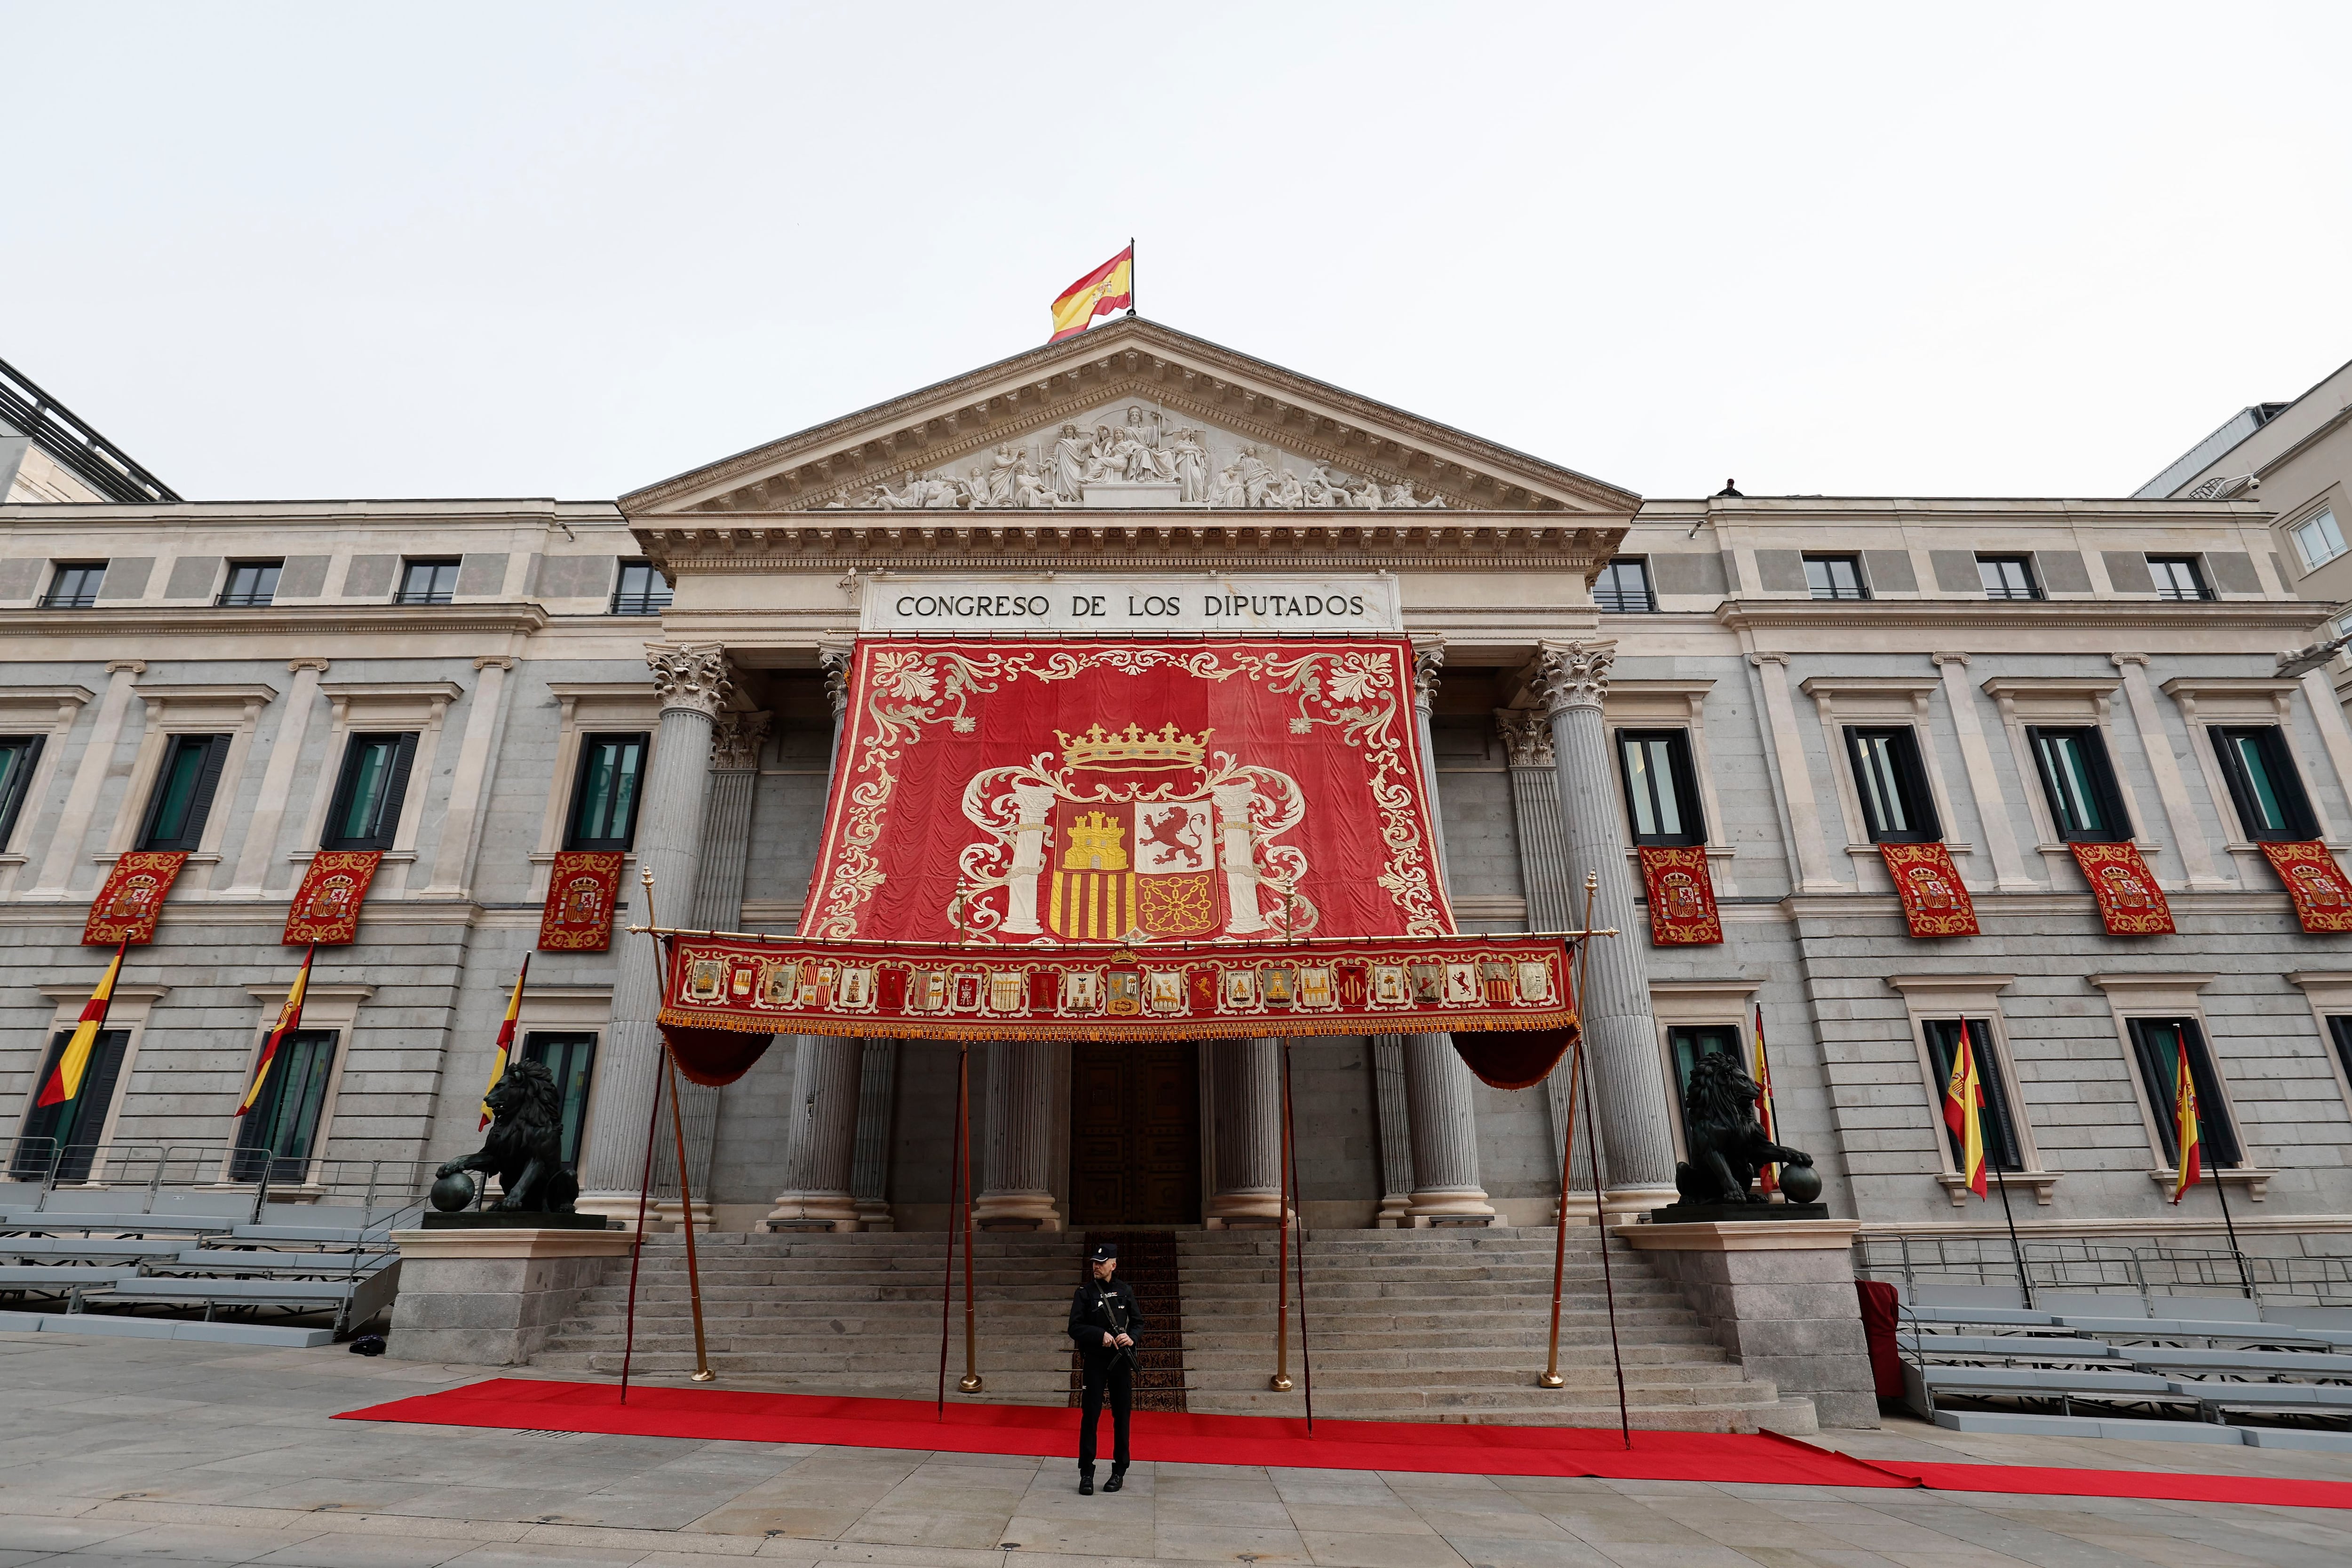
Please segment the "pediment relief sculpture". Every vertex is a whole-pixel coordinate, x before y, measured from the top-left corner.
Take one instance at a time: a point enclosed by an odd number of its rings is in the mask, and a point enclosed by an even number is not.
[[[905,471],[896,489],[887,482],[824,503],[829,509],[945,510],[1169,507],[1206,507],[1234,510],[1411,510],[1444,507],[1443,497],[1307,458],[1210,426],[1189,424],[1164,408],[1139,401],[1001,444],[959,474],[954,464]]]

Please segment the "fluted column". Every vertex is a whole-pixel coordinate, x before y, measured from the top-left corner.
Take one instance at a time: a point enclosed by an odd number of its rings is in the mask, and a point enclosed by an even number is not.
[[[707,804],[707,772],[713,726],[733,689],[722,646],[648,644],[647,660],[661,700],[658,736],[639,816],[636,851],[640,868],[655,876],[656,900],[666,900],[673,920],[685,913],[697,883]],[[597,1066],[598,1082],[583,1156],[581,1208],[614,1215],[634,1215],[645,1155],[644,1142],[662,1061],[656,1023],[659,1002],[656,969],[637,950],[645,939],[621,936],[610,1023]],[[623,889],[635,913],[645,907],[641,889]]]
[[[1051,1190],[1057,1079],[1064,1053],[1054,1041],[1000,1040],[988,1043],[985,1074],[985,1140],[980,1191],[973,1206],[974,1223],[988,1229],[1058,1231],[1064,1226]]]
[[[1618,937],[1593,939],[1580,1006],[1607,1174],[1606,1202],[1612,1208],[1642,1207],[1674,1200],[1674,1162],[1666,1089],[1649,997],[1645,946],[1633,896],[1602,709],[1614,648],[1612,642],[1544,643],[1538,673],[1553,740],[1559,795],[1568,826],[1568,868],[1580,902],[1588,875],[1598,879],[1592,916],[1596,927],[1618,929]]]
[[[1527,906],[1527,929],[1532,931],[1559,931],[1576,928],[1581,922],[1581,889],[1573,886],[1569,872],[1567,826],[1559,804],[1556,761],[1549,723],[1539,710],[1499,710],[1495,718],[1508,757],[1507,777],[1513,803],[1517,845]],[[1566,1059],[1545,1081],[1551,1135],[1552,1170],[1558,1170],[1563,1155],[1570,1103],[1570,1076]],[[1588,1163],[1580,1152],[1571,1175],[1570,1189],[1589,1194],[1592,1184]]]
[[[1210,1063],[1214,1165],[1211,1194],[1204,1218],[1208,1229],[1239,1226],[1277,1226],[1284,1217],[1281,1198],[1280,1043],[1270,1037],[1213,1040],[1204,1044]]]
[[[1447,1034],[1414,1034],[1402,1037],[1413,1166],[1412,1224],[1423,1227],[1438,1220],[1491,1223],[1496,1212],[1480,1183],[1473,1077]]]
[[[1402,1036],[1382,1033],[1370,1037],[1381,1160],[1381,1194],[1374,1223],[1380,1228],[1408,1228],[1412,1226],[1412,1160]]]
[[[1414,638],[1414,709],[1416,728],[1423,765],[1423,781],[1432,824],[1436,860],[1436,875],[1441,887],[1450,889],[1445,837],[1437,787],[1433,731],[1433,701],[1444,660],[1444,640],[1433,636]]]
[[[900,1042],[890,1037],[864,1040],[861,1058],[859,1102],[852,1166],[851,1187],[860,1229],[887,1231],[896,1227],[888,1199],[888,1182],[897,1069]]]
[[[794,1055],[793,1084],[785,1138],[785,1184],[765,1223],[769,1228],[854,1231],[858,1227],[857,1209],[850,1186],[860,1091],[862,1040],[827,1037],[800,1037]]]

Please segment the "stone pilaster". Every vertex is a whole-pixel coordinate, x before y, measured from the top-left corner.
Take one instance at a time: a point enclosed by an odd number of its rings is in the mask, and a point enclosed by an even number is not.
[[[698,881],[708,793],[708,762],[714,724],[733,689],[721,646],[648,644],[647,659],[661,700],[660,726],[639,817],[636,849],[640,868],[655,877],[656,900],[667,900],[672,920],[686,913]],[[583,1153],[581,1209],[614,1215],[633,1215],[643,1172],[644,1142],[663,1060],[656,1024],[659,1000],[656,970],[636,950],[646,939],[621,933],[616,938],[616,971],[610,1024],[597,1066],[598,1086]],[[646,906],[641,889],[624,889],[635,914]]]
[[[848,1232],[858,1228],[858,1212],[851,1190],[864,1041],[829,1037],[799,1037],[794,1056],[793,1082],[785,1142],[785,1184],[765,1223],[770,1229],[821,1229]]]
[[[1410,1227],[1413,1179],[1402,1037],[1391,1033],[1370,1037],[1380,1147],[1382,1192],[1374,1225],[1381,1228]]]
[[[895,1103],[895,1084],[900,1041],[878,1037],[865,1041],[861,1058],[861,1080],[850,1185],[861,1229],[888,1231],[896,1227],[888,1199],[888,1172]]]
[[[1413,1170],[1411,1223],[1419,1227],[1436,1223],[1492,1223],[1496,1212],[1480,1183],[1473,1077],[1447,1034],[1415,1034],[1402,1037]]]
[[[975,1225],[987,1229],[1059,1231],[1064,1226],[1052,1192],[1055,1115],[1066,1052],[1054,1041],[1001,1040],[988,1043],[985,1079],[985,1123],[979,1191],[973,1208]]]
[[[1444,655],[1443,638],[1425,635],[1413,638],[1415,722],[1423,763],[1423,784],[1432,823],[1438,879],[1443,887],[1450,888],[1444,831],[1438,796],[1433,733],[1433,703]]]
[[[1208,1041],[1202,1047],[1210,1063],[1214,1171],[1204,1225],[1213,1229],[1239,1226],[1276,1226],[1282,1223],[1280,1042],[1268,1037]]]
[[[1633,900],[1602,707],[1615,647],[1609,642],[1543,644],[1538,675],[1552,734],[1559,797],[1568,831],[1568,870],[1580,904],[1588,877],[1597,879],[1592,915],[1595,927],[1620,931],[1618,937],[1593,939],[1580,1005],[1607,1175],[1607,1201],[1611,1207],[1644,1207],[1673,1201],[1675,1164],[1667,1094],[1649,997],[1644,940]]]
[[[1506,709],[1496,711],[1497,729],[1506,747],[1522,883],[1528,906],[1527,925],[1529,931],[1555,931],[1574,929],[1580,923],[1581,896],[1569,876],[1567,825],[1559,805],[1557,765],[1549,722],[1539,710]],[[1570,1104],[1568,1061],[1544,1080],[1550,1126],[1553,1169],[1557,1170],[1563,1156]],[[1590,1192],[1591,1180],[1585,1159],[1578,1157],[1570,1181],[1570,1190]]]

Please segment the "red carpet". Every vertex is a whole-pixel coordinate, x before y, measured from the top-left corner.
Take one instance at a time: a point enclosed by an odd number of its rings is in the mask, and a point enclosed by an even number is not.
[[[2352,1483],[2157,1472],[2095,1470],[1860,1459],[1780,1436],[1635,1431],[1629,1452],[1615,1429],[1322,1420],[1309,1438],[1303,1419],[1136,1412],[1131,1444],[1138,1460],[1315,1468],[1675,1480],[2116,1497],[2352,1509]],[[496,1379],[342,1414],[339,1418],[511,1429],[1076,1458],[1077,1411],[1064,1407],[950,1404],[942,1422],[929,1401],[820,1396],[638,1385],[622,1406],[617,1384]]]

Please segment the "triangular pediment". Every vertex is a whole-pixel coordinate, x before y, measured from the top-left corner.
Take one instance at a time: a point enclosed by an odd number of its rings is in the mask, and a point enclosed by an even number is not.
[[[859,511],[1198,510],[1519,511],[1625,517],[1640,503],[1637,495],[1140,318],[1127,318],[732,457],[621,498],[631,517]]]

